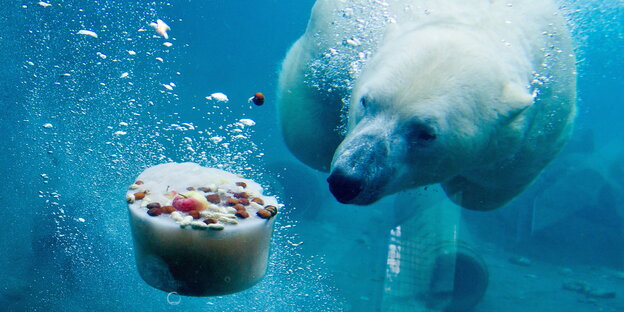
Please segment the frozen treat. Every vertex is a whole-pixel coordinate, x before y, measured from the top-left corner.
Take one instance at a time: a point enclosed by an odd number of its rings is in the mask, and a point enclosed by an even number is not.
[[[194,163],[169,163],[150,167],[139,175],[126,193],[137,265],[140,276],[151,286],[166,291],[174,291],[182,295],[197,296],[210,296],[228,294],[244,290],[256,284],[266,272],[271,234],[279,205],[274,197],[263,195],[261,186],[254,181],[217,169],[203,167]]]

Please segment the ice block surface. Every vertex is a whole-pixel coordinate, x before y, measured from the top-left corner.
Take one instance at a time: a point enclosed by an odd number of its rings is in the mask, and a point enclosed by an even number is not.
[[[259,281],[266,271],[271,233],[278,205],[276,198],[262,195],[262,187],[256,182],[218,169],[202,167],[194,163],[169,163],[147,168],[128,189],[127,198],[138,270],[143,279],[153,287],[166,291],[175,291],[183,295],[204,296],[228,294],[246,289]]]

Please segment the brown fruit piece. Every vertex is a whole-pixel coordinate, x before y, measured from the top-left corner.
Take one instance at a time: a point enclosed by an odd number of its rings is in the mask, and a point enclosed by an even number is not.
[[[213,218],[208,218],[204,220],[204,223],[209,224],[216,224],[217,222],[217,220]]]
[[[169,206],[165,206],[161,208],[163,212],[163,213],[168,214],[170,214],[175,211],[175,208],[173,206],[167,205]]]
[[[260,205],[264,205],[264,201],[260,198],[254,198],[253,197],[252,202],[254,202]]]
[[[160,203],[156,202],[151,202],[153,203],[149,203],[146,207],[149,209],[154,208],[161,208],[161,207]]]
[[[265,210],[269,211],[271,214],[271,216],[275,216],[277,214],[278,210],[276,206],[269,205],[265,207]]]
[[[162,214],[162,209],[160,208],[150,208],[152,209],[148,209],[147,214],[154,217]]]
[[[135,195],[134,196],[136,200],[140,200],[144,198],[145,197],[145,193],[143,192],[138,192],[133,194]]]
[[[220,198],[219,194],[211,194],[206,196],[207,201],[214,204],[219,204],[220,202]]]
[[[193,219],[199,219],[200,217],[200,215],[198,211],[196,210],[192,210],[188,212],[189,215],[193,217]]]
[[[261,209],[263,210],[259,210],[256,214],[260,217],[264,219],[268,219],[272,217],[272,213],[265,209]]]
[[[239,193],[234,193],[233,195],[234,197],[239,199],[242,198],[247,198],[250,196],[245,192],[241,192]]]
[[[239,212],[238,210],[235,214],[237,217],[242,218],[244,219],[249,217],[249,215],[247,211],[241,210]]]
[[[254,95],[251,99],[254,104],[258,106],[259,106],[263,105],[265,101],[265,97],[263,93],[259,92],[258,92],[254,94]]]
[[[233,206],[239,203],[239,201],[237,199],[233,198],[229,198],[228,200],[227,198],[226,205],[229,206]]]

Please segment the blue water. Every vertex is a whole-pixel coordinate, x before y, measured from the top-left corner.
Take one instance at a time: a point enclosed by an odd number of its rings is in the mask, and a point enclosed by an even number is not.
[[[304,32],[313,0],[215,1],[48,1],[53,6],[43,7],[35,1],[2,1],[0,8],[0,136],[0,186],[2,237],[0,241],[0,310],[15,311],[311,311],[380,311],[391,224],[385,211],[338,205],[329,193],[323,176],[298,163],[283,145],[276,118],[275,101],[279,65],[289,46]],[[624,311],[624,181],[624,56],[624,3],[617,1],[580,1],[567,1],[565,7],[577,46],[579,110],[574,137],[564,152],[525,193],[503,209],[487,214],[464,212],[475,247],[491,267],[488,293],[476,311]],[[260,181],[287,205],[276,226],[267,276],[256,286],[240,294],[206,298],[178,297],[152,288],[143,282],[136,271],[124,196],[126,188],[145,167],[169,161],[194,161],[207,166],[218,166]],[[593,287],[616,292],[615,299],[591,298],[561,288],[568,280],[588,282]],[[161,18],[171,26],[168,48],[148,24]],[[242,118],[252,118],[257,125],[243,129],[244,138],[236,138],[233,124]],[[259,107],[246,102],[256,91],[266,94],[266,104]],[[220,91],[229,96],[228,104],[207,101],[205,97]],[[519,266],[507,260],[518,256],[532,260],[531,267]],[[98,38],[76,34],[81,28],[97,32]],[[543,297],[558,297],[551,294],[562,294],[560,304],[552,304]],[[514,288],[505,289],[505,280],[517,281]],[[544,293],[527,291],[539,288],[545,284]],[[209,139],[217,136],[224,140],[217,144]],[[170,91],[162,84],[176,84]]]

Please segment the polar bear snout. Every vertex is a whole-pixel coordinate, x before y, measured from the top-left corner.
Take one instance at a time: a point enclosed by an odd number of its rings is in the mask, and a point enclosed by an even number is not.
[[[389,161],[390,151],[388,137],[372,135],[365,130],[357,134],[349,135],[342,143],[336,151],[332,164],[331,174],[327,180],[329,184],[330,191],[339,202],[346,204],[369,205],[379,200],[396,170]]]
[[[351,175],[348,175],[345,170],[341,169],[334,169],[326,181],[329,183],[329,187],[330,191],[339,202],[345,204],[349,203],[359,195],[362,191],[364,181],[363,180]]]

